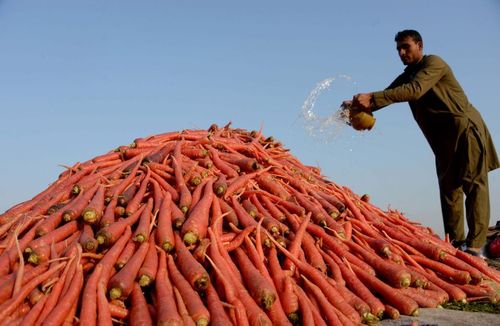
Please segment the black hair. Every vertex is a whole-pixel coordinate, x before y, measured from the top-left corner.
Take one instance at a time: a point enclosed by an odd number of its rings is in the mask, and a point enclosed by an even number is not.
[[[422,44],[422,38],[420,34],[420,33],[415,30],[403,30],[401,31],[400,31],[396,34],[395,39],[396,42],[401,41],[408,37],[411,37],[416,43],[421,42]]]

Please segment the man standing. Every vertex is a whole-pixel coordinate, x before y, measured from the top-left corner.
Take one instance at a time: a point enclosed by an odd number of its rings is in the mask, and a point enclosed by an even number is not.
[[[385,90],[369,93],[358,94],[353,97],[352,105],[367,112],[371,112],[397,102],[408,102],[414,117],[427,140],[435,156],[436,167],[439,183],[441,206],[445,231],[449,236],[454,246],[461,247],[465,242],[468,252],[474,255],[480,255],[480,249],[485,244],[490,215],[488,180],[488,172],[500,167],[495,148],[488,130],[480,114],[469,101],[449,66],[437,55],[424,55],[421,35],[416,30],[404,30],[396,34],[397,51],[406,69]],[[463,207],[464,193],[465,197],[466,218],[469,231],[466,238],[464,232],[464,216]]]

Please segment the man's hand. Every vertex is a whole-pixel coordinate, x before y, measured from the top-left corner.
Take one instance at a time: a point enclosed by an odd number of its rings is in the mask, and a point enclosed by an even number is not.
[[[354,96],[352,101],[352,105],[357,108],[361,109],[361,110],[366,112],[371,113],[372,105],[373,94],[371,93],[362,93]]]

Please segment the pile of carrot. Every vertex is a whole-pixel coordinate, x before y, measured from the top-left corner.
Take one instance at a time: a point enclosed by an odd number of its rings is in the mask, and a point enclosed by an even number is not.
[[[149,136],[68,168],[46,189],[31,199],[14,206],[0,216],[0,325],[110,325],[115,324],[146,325],[357,325],[405,315],[417,315],[420,307],[438,307],[448,301],[497,300],[500,274],[481,259],[457,250],[430,229],[408,219],[397,210],[384,211],[374,206],[366,195],[360,197],[347,188],[326,179],[318,168],[304,165],[276,140],[259,132],[213,125],[207,130],[186,130]]]

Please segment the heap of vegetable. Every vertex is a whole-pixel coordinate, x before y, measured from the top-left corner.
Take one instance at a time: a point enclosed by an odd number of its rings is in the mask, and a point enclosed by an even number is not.
[[[410,221],[397,211],[382,211],[369,202],[367,196],[359,197],[348,189],[325,179],[317,168],[305,166],[271,137],[265,138],[260,133],[212,125],[208,130],[185,130],[136,139],[133,143],[69,168],[50,186],[32,199],[12,207],[0,216],[0,324],[5,325],[61,324],[110,325],[114,323],[176,325],[283,325],[288,324],[319,325],[355,325],[383,318],[398,318],[399,314],[416,315],[419,307],[436,307],[449,300],[462,301],[482,299],[498,300],[494,289],[500,283],[500,274],[480,259],[458,251],[427,228]]]

